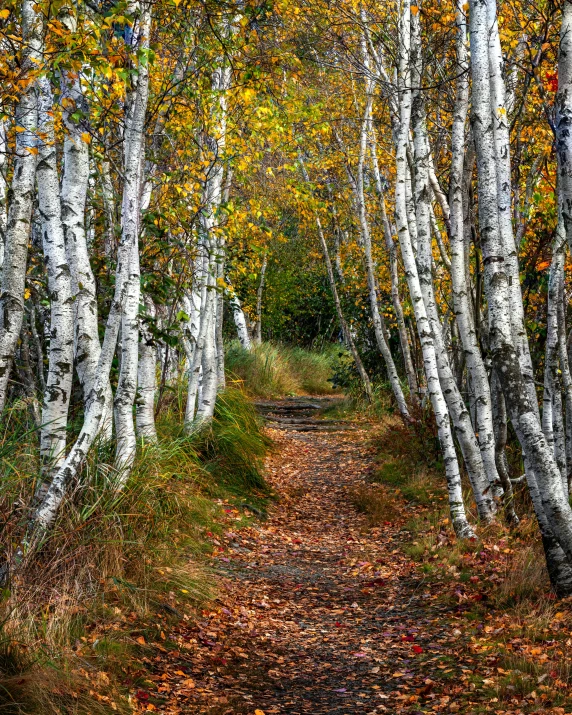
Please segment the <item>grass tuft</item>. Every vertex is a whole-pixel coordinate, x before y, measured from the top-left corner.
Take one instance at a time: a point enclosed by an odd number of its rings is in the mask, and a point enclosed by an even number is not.
[[[247,392],[255,397],[270,398],[287,395],[306,394],[331,394],[334,390],[331,380],[333,372],[331,352],[316,353],[297,347],[280,346],[270,343],[265,343],[255,346],[249,351],[245,350],[237,340],[229,344],[226,354],[226,368],[230,374],[242,381]]]

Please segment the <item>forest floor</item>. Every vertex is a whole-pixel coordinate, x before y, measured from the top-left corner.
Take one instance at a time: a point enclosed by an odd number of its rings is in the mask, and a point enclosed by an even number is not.
[[[570,607],[547,600],[534,633],[511,611],[490,606],[488,594],[511,555],[511,544],[505,536],[474,545],[461,555],[462,566],[444,562],[436,574],[403,547],[415,538],[406,524],[412,510],[394,494],[385,520],[373,521],[356,509],[356,495],[367,489],[378,466],[370,426],[362,423],[319,430],[300,431],[283,416],[280,428],[270,430],[277,447],[268,460],[266,478],[279,497],[266,519],[234,532],[231,525],[235,513],[229,507],[227,529],[223,539],[213,537],[213,563],[219,578],[218,599],[201,613],[197,622],[181,619],[146,658],[152,672],[147,687],[135,691],[134,701],[139,710],[167,713],[251,714],[437,713],[572,713],[568,696],[569,665],[562,653],[570,651]],[[454,549],[454,537],[439,527],[433,534],[438,548],[442,544]]]

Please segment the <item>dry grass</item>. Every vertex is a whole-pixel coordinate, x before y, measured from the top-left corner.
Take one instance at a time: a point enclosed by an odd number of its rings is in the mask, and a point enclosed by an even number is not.
[[[549,605],[545,597],[550,588],[550,584],[545,562],[544,554],[541,543],[536,541],[527,545],[523,545],[511,555],[511,558],[507,560],[501,582],[494,595],[496,603],[500,606],[517,606],[524,603],[533,604],[535,609],[537,601]]]
[[[233,341],[228,347],[226,354],[226,366],[229,373],[242,381],[245,388],[251,395],[267,398],[299,394],[330,394],[334,391],[331,380],[332,374],[331,356],[327,353],[312,352],[301,348],[265,343],[255,346],[249,351],[243,349],[237,341]]]
[[[270,444],[249,401],[241,391],[232,386],[218,399],[215,417],[211,426],[189,437],[181,431],[180,401],[174,392],[166,401],[159,425],[160,443],[142,445],[126,488],[119,495],[113,486],[113,453],[105,444],[94,449],[74,490],[62,506],[54,529],[36,553],[22,563],[0,601],[1,638],[5,639],[4,653],[0,642],[0,712],[81,713],[113,712],[110,697],[115,698],[118,709],[123,698],[111,694],[105,671],[122,668],[133,655],[134,642],[130,635],[135,623],[142,623],[151,640],[157,630],[157,613],[190,613],[214,595],[214,579],[202,555],[213,548],[205,539],[205,530],[218,534],[222,499],[247,499],[251,503],[260,503],[269,496],[260,472],[262,459]],[[21,542],[28,519],[27,508],[34,490],[34,447],[17,432],[18,442],[4,438],[11,451],[0,446],[0,516],[3,520],[1,543],[5,555]],[[37,709],[37,684],[53,682],[53,709]],[[82,693],[94,692],[85,708]],[[47,667],[51,678],[42,676]]]
[[[377,485],[360,485],[350,492],[350,500],[359,512],[366,515],[369,526],[377,526],[386,523],[392,523],[402,516],[400,510],[389,492],[382,487]]]

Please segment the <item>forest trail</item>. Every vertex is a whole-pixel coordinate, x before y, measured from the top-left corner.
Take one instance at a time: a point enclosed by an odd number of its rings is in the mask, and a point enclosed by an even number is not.
[[[296,432],[288,421],[284,430],[271,430],[278,447],[267,463],[267,479],[280,496],[268,519],[236,532],[228,531],[215,559],[220,579],[219,597],[197,624],[181,622],[168,637],[179,645],[176,651],[164,651],[155,660],[157,690],[146,695],[140,707],[166,713],[252,714],[341,713],[501,712],[492,706],[479,707],[471,701],[472,691],[467,682],[475,663],[466,650],[466,641],[453,623],[455,604],[442,604],[436,587],[425,581],[418,565],[412,563],[400,547],[408,535],[400,535],[402,520],[371,529],[352,504],[351,491],[367,482],[375,461],[368,430],[355,424],[351,430]]]

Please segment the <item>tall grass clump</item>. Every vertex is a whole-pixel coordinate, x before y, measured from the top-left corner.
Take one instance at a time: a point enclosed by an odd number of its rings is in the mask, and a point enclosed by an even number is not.
[[[238,341],[233,341],[227,346],[226,359],[226,367],[229,374],[241,380],[248,393],[256,397],[269,398],[287,395],[306,394],[331,394],[334,390],[331,380],[333,373],[331,351],[313,352],[302,348],[266,343],[254,346],[250,351],[244,349]]]
[[[0,597],[0,713],[79,713],[121,712],[123,698],[110,692],[112,679],[105,680],[105,672],[128,662],[135,642],[131,631],[150,621],[144,636],[146,642],[159,635],[156,613],[181,616],[214,596],[214,580],[205,557],[213,548],[204,537],[205,531],[220,531],[221,500],[263,504],[270,494],[262,475],[263,458],[270,444],[248,399],[240,389],[232,385],[218,396],[214,421],[190,436],[182,430],[181,400],[176,390],[170,392],[158,421],[159,443],[141,443],[127,486],[118,492],[111,445],[96,444],[60,511],[56,523],[39,548],[23,562]],[[9,559],[15,547],[23,541],[40,465],[32,442],[37,436],[26,432],[26,422],[14,414],[0,439],[0,506],[2,559]],[[53,686],[53,706],[38,704],[43,681]],[[81,692],[96,691],[103,699],[82,704]],[[104,679],[98,685],[90,681],[92,671]]]

